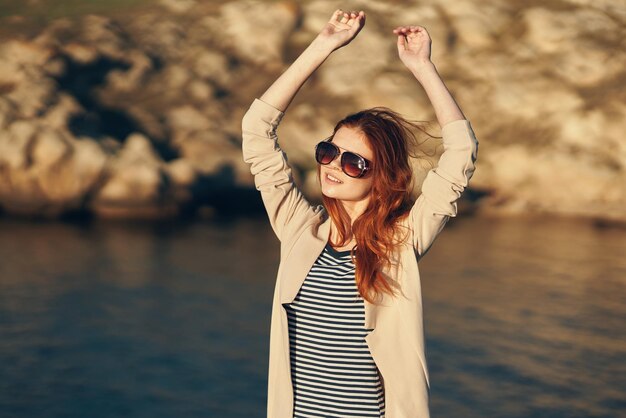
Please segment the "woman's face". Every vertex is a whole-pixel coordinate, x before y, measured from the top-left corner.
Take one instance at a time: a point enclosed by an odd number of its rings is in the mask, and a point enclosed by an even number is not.
[[[325,196],[345,201],[350,201],[354,202],[365,201],[368,199],[372,184],[372,171],[368,172],[364,177],[358,178],[353,178],[344,173],[341,167],[341,156],[337,156],[330,164],[320,166],[321,191]],[[371,162],[373,162],[373,152],[361,131],[353,128],[345,127],[341,127],[335,134],[332,141],[335,145],[339,146],[341,152],[350,151],[360,155]],[[331,180],[328,176],[331,176],[340,181],[340,183]]]

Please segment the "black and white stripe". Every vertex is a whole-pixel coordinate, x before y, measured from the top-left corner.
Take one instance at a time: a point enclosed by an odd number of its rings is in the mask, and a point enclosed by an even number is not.
[[[323,417],[384,417],[385,405],[383,386],[378,370],[364,338],[370,330],[364,329],[364,304],[355,284],[355,266],[351,259],[350,251],[337,251],[327,244],[308,274],[293,303],[284,305],[288,315],[292,381],[294,386],[294,418]]]

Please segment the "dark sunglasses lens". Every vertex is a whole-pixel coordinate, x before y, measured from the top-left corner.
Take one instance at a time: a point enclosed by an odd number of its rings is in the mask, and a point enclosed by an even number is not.
[[[316,159],[318,163],[323,164],[329,164],[336,157],[337,151],[335,147],[331,144],[327,142],[322,142],[317,145],[316,151]]]
[[[360,157],[350,152],[344,152],[342,155],[342,168],[346,174],[352,177],[357,177],[362,174],[362,173],[365,168],[365,161]]]

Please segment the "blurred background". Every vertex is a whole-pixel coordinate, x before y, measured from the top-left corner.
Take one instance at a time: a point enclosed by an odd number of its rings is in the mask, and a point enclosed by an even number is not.
[[[431,379],[431,414],[436,417],[626,417],[626,63],[626,2],[620,0],[479,1],[475,0],[396,1],[22,0],[0,0],[0,417],[265,417],[270,308],[280,251],[241,151],[240,126],[245,111],[312,40],[336,8],[366,10],[367,25],[354,42],[328,59],[303,88],[287,112],[279,130],[280,145],[287,153],[297,182],[312,203],[320,203],[312,149],[344,115],[363,108],[386,105],[412,119],[432,122],[433,134],[440,134],[434,111],[422,89],[397,57],[393,27],[408,24],[425,25],[433,39],[432,59],[474,129],[480,144],[476,172],[459,205],[461,213],[449,223],[421,264],[427,356]],[[416,163],[416,190],[442,151],[440,138],[424,141],[424,158]]]

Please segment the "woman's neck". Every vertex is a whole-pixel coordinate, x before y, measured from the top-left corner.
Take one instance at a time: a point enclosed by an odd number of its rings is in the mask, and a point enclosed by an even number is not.
[[[367,198],[362,200],[356,201],[351,201],[341,200],[341,203],[349,216],[351,220],[351,226],[355,220],[363,214],[366,210],[369,204],[369,195]]]

